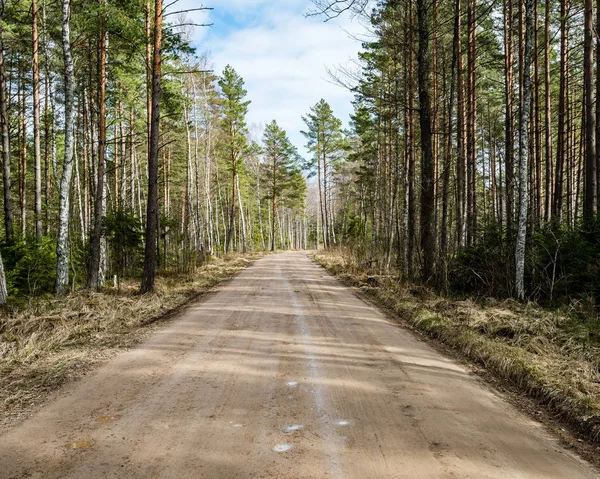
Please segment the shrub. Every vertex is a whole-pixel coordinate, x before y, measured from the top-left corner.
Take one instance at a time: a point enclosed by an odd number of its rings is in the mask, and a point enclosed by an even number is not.
[[[0,245],[6,273],[7,287],[10,296],[34,296],[53,291],[55,283],[55,269],[56,265],[55,252],[56,245],[53,239],[49,237],[44,237],[42,243],[38,244],[34,237],[24,240],[20,240],[10,246],[5,244]]]

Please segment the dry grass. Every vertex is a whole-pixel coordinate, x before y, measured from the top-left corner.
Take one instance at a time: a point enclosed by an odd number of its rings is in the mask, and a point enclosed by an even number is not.
[[[128,282],[122,284],[120,291],[108,289],[101,293],[79,292],[63,298],[48,298],[32,300],[26,305],[17,308],[0,310],[0,424],[14,421],[71,378],[80,376],[94,364],[106,359],[116,352],[139,342],[150,329],[149,325],[203,293],[210,291],[214,286],[228,279],[262,254],[240,256],[236,255],[219,258],[198,269],[195,275],[158,278],[156,293],[149,295],[137,295],[138,283]]]
[[[421,331],[449,346],[463,356],[482,366],[488,371],[513,385],[545,406],[556,416],[596,443],[600,443],[600,343],[598,336],[600,325],[597,319],[587,320],[575,319],[571,311],[550,312],[530,304],[524,305],[511,300],[479,302],[468,301],[453,301],[443,298],[424,288],[398,282],[394,277],[377,274],[352,261],[343,251],[330,251],[313,256],[317,262],[349,284],[356,286],[387,308]]]

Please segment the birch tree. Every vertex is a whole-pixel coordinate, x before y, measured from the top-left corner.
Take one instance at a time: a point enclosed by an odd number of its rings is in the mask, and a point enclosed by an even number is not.
[[[532,93],[531,78],[531,68],[533,52],[533,42],[534,28],[533,24],[534,0],[526,0],[525,7],[525,34],[524,57],[523,85],[523,95],[524,99],[520,114],[520,136],[519,153],[520,157],[519,174],[519,223],[516,247],[516,291],[519,298],[524,300],[525,294],[524,274],[525,268],[525,247],[527,231],[527,221],[529,193],[528,172],[529,141],[528,132],[528,125]]]
[[[59,220],[56,255],[57,259],[56,276],[56,294],[63,294],[67,292],[69,277],[69,235],[70,213],[70,195],[73,165],[73,133],[74,91],[74,79],[73,62],[71,50],[70,29],[70,0],[62,0],[62,41],[64,64],[65,99],[64,128],[64,151],[63,168],[59,192]]]

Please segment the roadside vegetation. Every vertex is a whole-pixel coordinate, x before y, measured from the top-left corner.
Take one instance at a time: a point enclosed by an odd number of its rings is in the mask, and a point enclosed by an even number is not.
[[[244,255],[230,255],[214,259],[193,273],[158,276],[155,294],[138,295],[138,281],[124,281],[119,288],[105,288],[101,292],[81,291],[62,297],[45,297],[35,298],[0,309],[0,426],[17,419],[27,410],[42,402],[47,395],[73,378],[79,377],[93,365],[110,357],[118,351],[138,343],[158,320],[165,319],[189,302],[229,279],[261,254],[256,253]]]
[[[338,248],[313,255],[314,260],[346,283],[354,286],[414,328],[437,340],[534,399],[559,419],[595,443],[600,443],[600,324],[597,320],[594,307],[581,300],[574,300],[570,304],[554,310],[544,309],[532,303],[522,303],[509,299],[501,301],[492,299],[444,298],[430,289],[401,281],[392,272],[382,273],[377,267],[356,261],[348,249]]]

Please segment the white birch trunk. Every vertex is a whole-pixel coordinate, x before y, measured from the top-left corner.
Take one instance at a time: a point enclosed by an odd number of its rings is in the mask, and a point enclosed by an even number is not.
[[[526,0],[525,9],[526,28],[525,35],[524,67],[523,76],[524,106],[521,112],[520,127],[520,145],[519,152],[520,156],[519,175],[519,224],[516,248],[516,288],[517,296],[523,300],[525,296],[524,273],[528,204],[529,195],[528,174],[528,154],[529,147],[528,130],[529,110],[531,103],[531,74],[532,52],[533,20],[534,0]]]
[[[239,180],[239,175],[236,175],[236,182],[238,201],[239,208],[240,212],[241,228],[242,250],[243,254],[247,252],[246,228],[245,216],[243,209],[242,199],[240,191]]]
[[[70,0],[62,0],[62,39],[65,68],[65,141],[63,170],[60,184],[59,199],[59,216],[58,233],[56,254],[57,258],[56,275],[56,294],[65,294],[67,290],[69,277],[68,266],[68,245],[70,198],[70,193],[73,164],[73,115],[74,79],[70,40],[70,26],[69,22],[70,12]]]
[[[2,305],[6,304],[8,296],[7,289],[5,274],[2,258],[0,253],[0,305]]]

